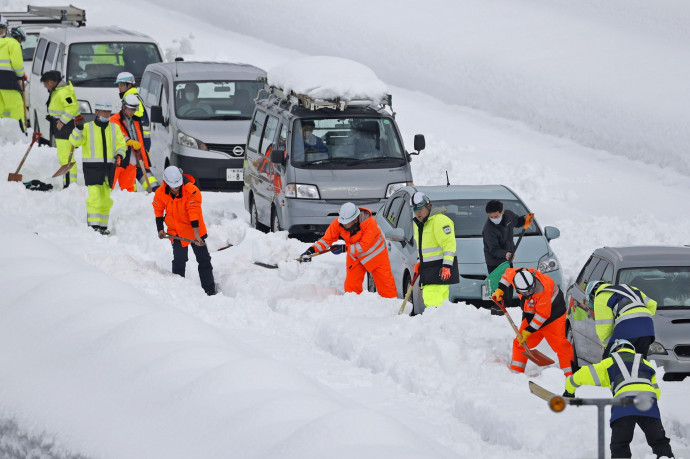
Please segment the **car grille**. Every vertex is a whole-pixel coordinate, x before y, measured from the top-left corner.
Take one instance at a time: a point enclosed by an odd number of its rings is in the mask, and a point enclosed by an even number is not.
[[[206,147],[210,150],[219,151],[226,153],[234,157],[243,157],[245,150],[245,145],[218,144],[205,143]]]
[[[687,358],[690,357],[690,345],[685,344],[687,345],[678,345],[674,347],[674,351],[678,357],[685,357]]]

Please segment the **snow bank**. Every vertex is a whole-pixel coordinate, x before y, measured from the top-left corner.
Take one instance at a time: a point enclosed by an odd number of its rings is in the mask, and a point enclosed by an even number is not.
[[[298,94],[303,94],[315,99],[334,99],[338,98],[349,101],[359,99],[378,101],[385,99],[388,92],[386,85],[376,77],[375,73],[367,67],[357,62],[343,58],[320,56],[309,56],[281,64],[268,71],[268,84],[281,88],[287,93],[293,91]]]

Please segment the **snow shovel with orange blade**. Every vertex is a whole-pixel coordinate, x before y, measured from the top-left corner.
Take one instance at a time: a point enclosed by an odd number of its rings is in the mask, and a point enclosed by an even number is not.
[[[62,165],[52,176],[53,178],[61,176],[66,174],[76,163],[76,161],[72,161],[74,150],[74,146],[72,146],[71,149],[68,159],[67,164]]]
[[[19,172],[25,161],[28,155],[36,141],[41,138],[41,134],[35,131],[32,136],[32,140],[18,167],[15,173],[9,173],[8,177],[8,181],[22,182],[22,176]]]
[[[518,338],[518,340],[524,349],[523,354],[530,360],[539,366],[547,366],[555,363],[553,360],[538,350],[534,349],[529,349],[525,343],[520,340],[522,340],[522,336],[506,309],[502,299],[500,302],[493,300],[501,309],[511,325]]]

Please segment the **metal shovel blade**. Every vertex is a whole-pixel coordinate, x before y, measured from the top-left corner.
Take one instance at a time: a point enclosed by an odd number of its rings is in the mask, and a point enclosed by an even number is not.
[[[73,162],[64,165],[59,168],[52,176],[53,178],[61,176],[66,174],[66,173],[77,163],[73,161]]]
[[[552,359],[545,355],[540,351],[536,349],[530,349],[523,344],[524,349],[523,354],[530,360],[539,366],[547,366],[551,365],[555,363]]]

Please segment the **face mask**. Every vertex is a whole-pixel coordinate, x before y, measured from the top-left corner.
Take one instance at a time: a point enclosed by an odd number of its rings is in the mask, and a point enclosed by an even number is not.
[[[495,218],[490,218],[490,221],[496,225],[500,224],[502,220],[502,215],[501,217]]]
[[[194,93],[189,92],[185,92],[185,99],[190,102],[194,100],[195,98],[195,97]]]
[[[110,118],[106,117],[99,116],[98,119],[100,122],[105,123],[109,121],[109,119]]]

